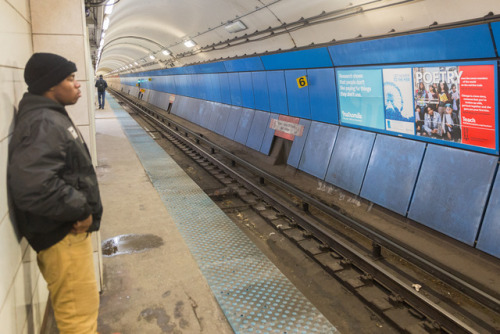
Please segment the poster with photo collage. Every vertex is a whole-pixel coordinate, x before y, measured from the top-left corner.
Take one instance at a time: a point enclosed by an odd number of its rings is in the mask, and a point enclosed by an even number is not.
[[[419,138],[427,138],[445,142],[469,145],[493,150],[497,150],[496,126],[497,122],[496,107],[496,84],[495,65],[489,64],[426,66],[420,66],[397,68],[342,69],[337,71],[337,80],[339,92],[340,124],[364,127]]]

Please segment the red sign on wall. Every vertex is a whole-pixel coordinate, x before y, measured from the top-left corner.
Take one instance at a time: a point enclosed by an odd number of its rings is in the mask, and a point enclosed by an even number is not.
[[[275,136],[281,137],[285,139],[293,141],[295,136],[302,136],[303,131],[305,126],[299,125],[300,118],[292,117],[284,115],[280,115],[278,119],[271,119],[269,128],[275,129]]]
[[[458,66],[461,73],[460,86],[460,117],[462,129],[462,143],[487,148],[495,149],[496,144],[495,121],[495,98],[494,65],[472,65],[470,66]]]

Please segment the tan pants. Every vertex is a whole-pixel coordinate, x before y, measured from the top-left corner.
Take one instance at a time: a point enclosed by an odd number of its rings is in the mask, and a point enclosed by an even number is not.
[[[51,301],[60,334],[95,334],[97,330],[97,320],[99,304],[99,296],[94,271],[91,237],[86,233],[81,234],[68,234],[63,240],[49,248],[40,252],[37,257],[38,264],[42,274],[47,282]]]

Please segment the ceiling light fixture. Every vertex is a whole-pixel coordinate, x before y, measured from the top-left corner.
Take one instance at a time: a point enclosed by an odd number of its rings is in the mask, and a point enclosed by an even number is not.
[[[108,16],[107,15],[104,19],[102,29],[103,31],[107,30],[107,29],[109,26],[109,21],[110,21]]]
[[[153,60],[155,59],[154,55],[150,54],[152,55],[149,55],[149,57],[152,61]]]
[[[224,28],[230,33],[235,33],[247,29],[247,27],[242,21],[238,20],[227,24]]]
[[[166,56],[170,55],[171,53],[171,52],[165,49],[165,50],[162,51],[162,54]]]
[[[105,13],[106,15],[110,15],[112,13],[114,2],[116,0],[109,0],[105,6]]]
[[[184,43],[185,46],[189,48],[193,47],[197,44],[194,41],[189,39],[190,40],[185,40]]]

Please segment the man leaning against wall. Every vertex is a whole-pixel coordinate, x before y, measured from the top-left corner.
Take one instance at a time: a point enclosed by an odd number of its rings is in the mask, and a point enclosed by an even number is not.
[[[97,319],[99,304],[99,296],[94,271],[90,233],[99,229],[102,212],[102,207],[97,180],[88,149],[80,133],[65,110],[65,106],[75,104],[81,96],[80,85],[75,78],[76,64],[60,56],[48,53],[35,53],[26,64],[24,75],[28,88],[19,105],[19,111],[15,118],[15,126],[9,146],[8,185],[14,208],[15,220],[19,230],[36,252],[38,265],[43,276],[47,282],[56,321],[61,334],[77,333],[92,334],[97,333]]]

